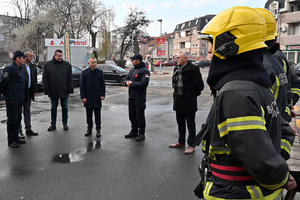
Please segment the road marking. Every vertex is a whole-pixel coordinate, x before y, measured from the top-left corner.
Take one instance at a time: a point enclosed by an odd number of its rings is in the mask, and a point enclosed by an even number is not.
[[[300,108],[298,106],[294,106],[294,111],[300,111]]]

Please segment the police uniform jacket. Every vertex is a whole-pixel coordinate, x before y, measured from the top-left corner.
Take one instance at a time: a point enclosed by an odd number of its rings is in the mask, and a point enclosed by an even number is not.
[[[81,72],[80,81],[80,91],[81,99],[85,98],[87,99],[87,103],[85,103],[85,106],[89,108],[100,108],[101,106],[101,99],[102,95],[104,98],[105,94],[105,85],[103,71],[99,69],[95,68],[97,69],[91,70],[89,67]]]
[[[5,97],[6,100],[11,101],[24,101],[26,90],[27,85],[26,80],[26,76],[23,67],[19,67],[14,61],[13,63],[4,68],[0,83],[0,87],[1,93],[3,93]]]
[[[126,79],[132,81],[132,85],[129,88],[129,99],[137,99],[146,100],[146,92],[148,84],[149,84],[150,74],[149,70],[146,67],[144,62],[142,62],[130,70],[128,74]]]

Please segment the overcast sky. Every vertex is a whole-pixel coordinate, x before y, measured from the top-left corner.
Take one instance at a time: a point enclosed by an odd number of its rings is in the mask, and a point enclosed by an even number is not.
[[[148,18],[153,21],[147,29],[148,34],[152,36],[158,36],[160,32],[160,24],[157,20],[162,18],[162,33],[167,32],[169,33],[174,31],[176,25],[195,18],[203,16],[207,14],[216,14],[228,8],[235,6],[263,7],[267,0],[101,0],[106,6],[108,8],[113,8],[115,15],[115,25],[119,26],[123,26],[125,18],[129,11],[130,7],[136,7],[145,11]],[[9,2],[11,0],[0,0],[0,14],[7,14],[7,11],[12,16],[16,15],[16,11],[12,7]]]

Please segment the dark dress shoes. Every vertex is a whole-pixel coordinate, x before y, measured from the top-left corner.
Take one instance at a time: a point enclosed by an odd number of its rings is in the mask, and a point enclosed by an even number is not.
[[[98,130],[97,131],[96,137],[100,137],[101,136],[101,132],[102,131]]]
[[[139,142],[145,140],[145,136],[141,134],[136,137],[136,141]]]
[[[86,137],[91,136],[92,132],[91,130],[87,130],[85,135]]]
[[[52,125],[48,128],[48,131],[52,131],[56,130],[56,126]]]
[[[138,136],[137,133],[130,131],[129,134],[125,135],[126,140],[128,138],[136,138]]]
[[[16,140],[16,143],[19,144],[26,144],[26,140],[20,139],[20,138]]]
[[[66,125],[63,125],[63,127],[64,131],[68,131],[69,129],[68,125],[64,124]]]
[[[38,133],[35,132],[31,130],[26,130],[26,135],[34,136],[38,136]]]
[[[11,142],[7,144],[9,145],[8,146],[11,148],[19,148],[20,146],[15,142]]]

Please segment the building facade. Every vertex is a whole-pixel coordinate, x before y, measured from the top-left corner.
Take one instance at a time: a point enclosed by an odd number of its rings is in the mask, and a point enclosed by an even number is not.
[[[289,62],[296,63],[300,63],[300,0],[270,0],[265,4],[265,8],[273,12],[277,21],[278,35],[278,42],[281,44],[281,48],[284,52],[288,58]]]
[[[16,35],[17,29],[22,22],[23,24],[25,20],[18,17],[14,17],[6,15],[0,15],[0,66],[11,62],[11,59],[9,55],[13,53],[10,53],[16,50],[15,40],[16,42]]]
[[[201,17],[176,25],[174,32],[173,50],[173,54],[174,56],[178,56],[181,52],[187,53],[190,55],[190,59],[197,60],[207,60],[211,58],[209,54],[209,44],[207,41],[203,40],[199,40],[198,38],[202,29],[215,15],[207,15],[202,17]]]

